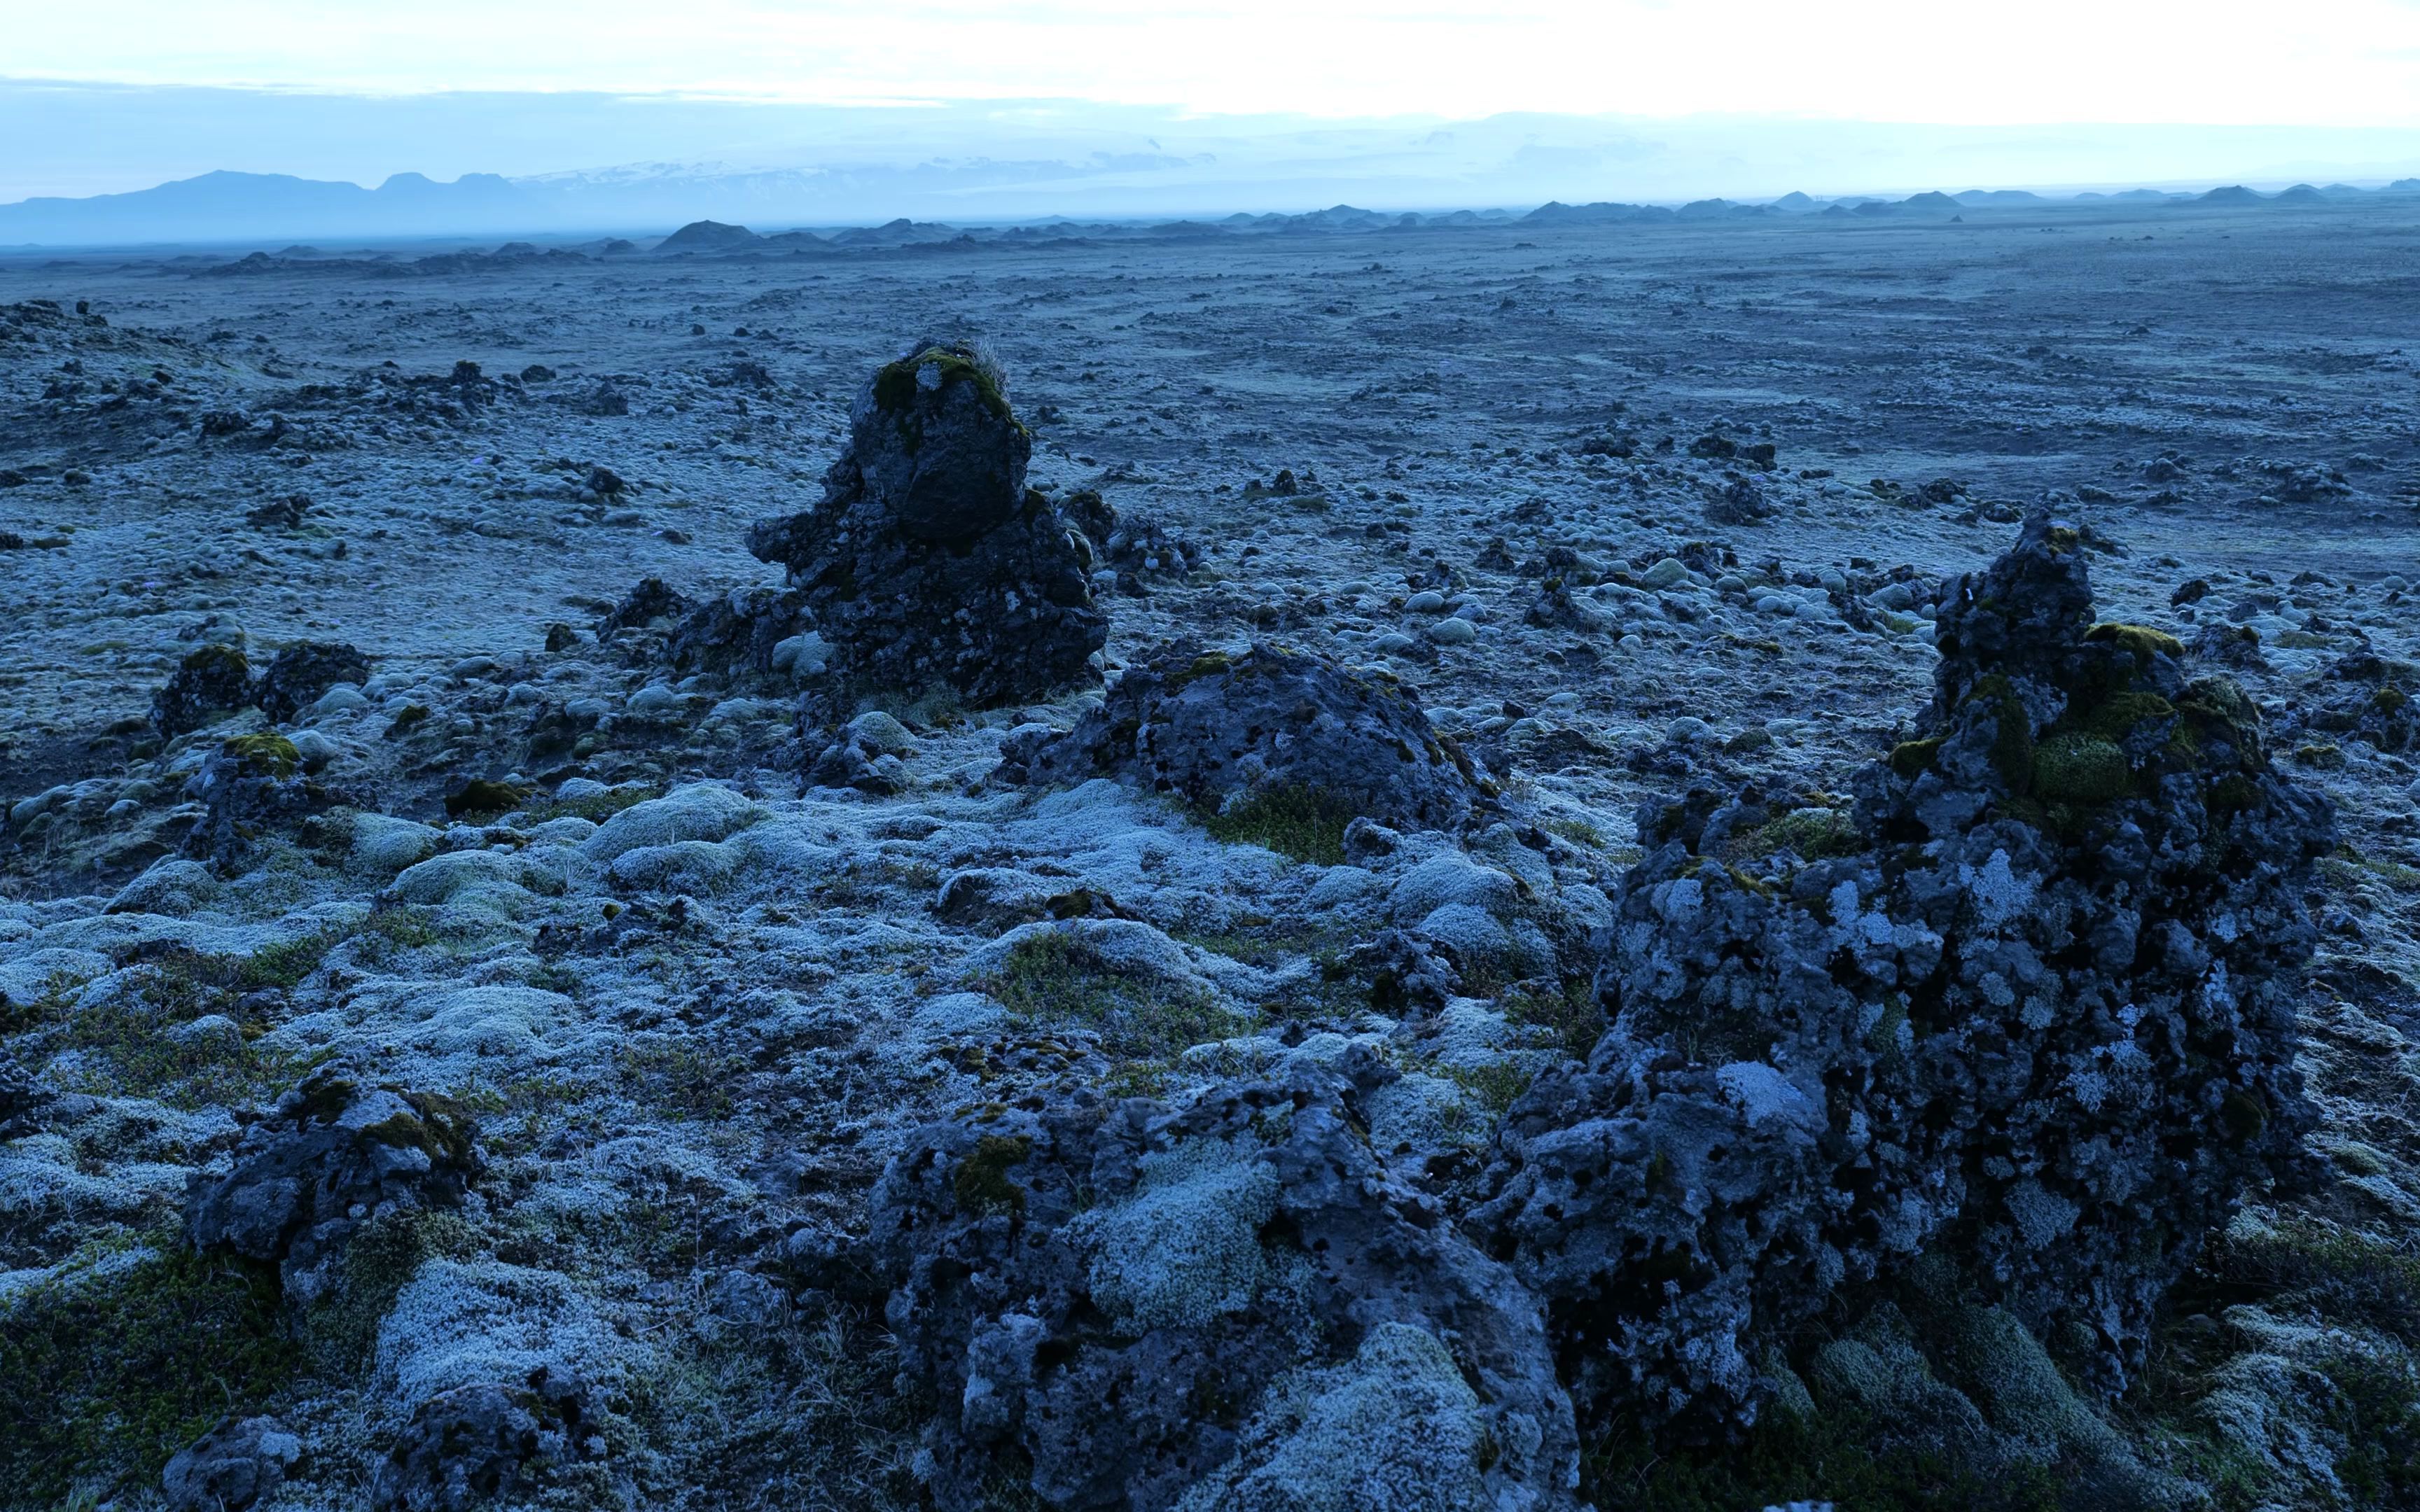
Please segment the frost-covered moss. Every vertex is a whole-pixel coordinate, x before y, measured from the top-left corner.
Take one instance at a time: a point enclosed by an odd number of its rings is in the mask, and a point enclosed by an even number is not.
[[[1483,1474],[1504,1453],[1451,1352],[1432,1333],[1403,1322],[1385,1322],[1371,1331],[1350,1361],[1334,1366],[1302,1370],[1273,1384],[1243,1433],[1235,1458],[1192,1487],[1176,1505],[1178,1512],[1479,1512],[1495,1504]]]
[[[1199,1324],[1250,1305],[1272,1268],[1259,1236],[1276,1206],[1276,1177],[1252,1150],[1218,1141],[1197,1140],[1143,1157],[1137,1189],[1124,1202],[1080,1214],[1069,1232],[1088,1257],[1088,1279],[1094,1299],[1123,1331]]]

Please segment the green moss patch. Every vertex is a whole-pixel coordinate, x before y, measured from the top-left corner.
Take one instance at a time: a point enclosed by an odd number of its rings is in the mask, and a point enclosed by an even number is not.
[[[197,1255],[181,1249],[88,1251],[0,1307],[0,1402],[8,1404],[7,1428],[0,1431],[0,1505],[46,1509],[81,1484],[110,1489],[155,1487],[164,1462],[228,1412],[256,1412],[286,1384],[297,1368],[300,1352],[281,1323],[273,1271],[233,1257]]]
[[[2091,627],[2084,637],[2087,642],[2114,644],[2133,654],[2139,661],[2147,661],[2156,655],[2181,659],[2185,648],[2176,637],[2149,626],[2119,623],[2102,623]]]
[[[1056,932],[1032,935],[1013,948],[985,986],[1015,1018],[1029,1025],[1056,1028],[1082,1027],[1101,1034],[1104,1048],[1113,1057],[1158,1060],[1170,1058],[1195,1045],[1231,1038],[1249,1031],[1256,1021],[1251,1015],[1223,1009],[1205,993],[1147,980],[1121,971],[1073,936]]]
[[[1939,736],[1898,743],[1889,753],[1888,762],[1893,771],[1903,779],[1913,779],[1932,767],[1944,742]]]
[[[1007,1178],[1008,1169],[1029,1158],[1032,1142],[1025,1136],[984,1135],[978,1139],[975,1149],[961,1161],[952,1179],[953,1193],[960,1208],[974,1214],[1020,1212],[1024,1205],[1024,1191]]]
[[[242,995],[265,985],[289,985],[315,968],[328,944],[318,936],[293,942],[269,961],[177,954],[137,970],[121,989],[89,1004],[56,1003],[23,1045],[38,1058],[64,1057],[64,1068],[53,1072],[64,1086],[99,1095],[153,1097],[179,1108],[263,1101],[299,1083],[324,1055],[262,1048],[256,1041],[268,1026],[246,1012]],[[228,1022],[215,1026],[199,1023],[215,1015]]]
[[[230,738],[222,745],[222,755],[241,764],[256,774],[282,779],[291,776],[299,764],[299,752],[293,742],[281,733],[261,733]]]
[[[2032,791],[2045,802],[2088,805],[2105,803],[2126,795],[2133,791],[2133,772],[2124,750],[2108,740],[2080,732],[2069,732],[2046,738],[2034,752],[2032,767]]]
[[[1807,861],[1854,855],[1862,849],[1862,839],[1853,819],[1845,813],[1820,808],[1803,808],[1787,812],[1751,831],[1733,851],[1742,860],[1777,851],[1788,851]]]
[[[444,806],[449,817],[495,814],[509,811],[519,807],[528,798],[530,789],[495,779],[478,779],[467,782],[445,797]]]
[[[1216,838],[1230,843],[1256,843],[1304,863],[1325,866],[1341,865],[1344,859],[1343,833],[1357,813],[1355,806],[1327,791],[1298,785],[1264,790],[1202,818],[1203,826]]]

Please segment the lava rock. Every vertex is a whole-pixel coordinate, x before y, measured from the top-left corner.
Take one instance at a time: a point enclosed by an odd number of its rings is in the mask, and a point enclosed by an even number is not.
[[[1240,656],[1182,648],[1125,672],[1096,708],[1063,735],[1038,730],[1004,741],[1001,779],[1056,783],[1109,775],[1206,810],[1230,812],[1259,800],[1303,799],[1397,828],[1454,829],[1493,796],[1493,783],[1457,747],[1436,735],[1417,701],[1388,676],[1348,671],[1319,656],[1257,643]]]
[[[367,658],[352,645],[339,642],[300,641],[283,648],[272,659],[255,688],[255,700],[272,722],[288,723],[338,682],[364,683],[371,673]]]
[[[287,1472],[301,1457],[301,1440],[274,1417],[257,1416],[244,1419],[227,1419],[172,1458],[163,1470],[163,1484],[170,1512],[239,1512],[271,1497],[282,1484]]]
[[[606,1446],[596,1427],[597,1413],[588,1388],[575,1373],[541,1365],[519,1384],[481,1383],[443,1391],[420,1405],[373,1479],[370,1503],[377,1512],[461,1512],[487,1500],[525,1490],[550,1467],[603,1457]]]
[[[1596,985],[1610,1026],[1587,1060],[1544,1072],[1507,1114],[1478,1222],[1550,1304],[1575,1395],[1596,1412],[1628,1402],[1655,1427],[1721,1435],[1754,1421],[1796,1328],[1893,1282],[1928,1256],[1984,1303],[2004,1306],[2094,1385],[2116,1392],[2142,1372],[2152,1309],[2252,1182],[2307,1174],[2293,993],[2316,935],[2304,903],[2313,861],[2334,843],[2331,810],[2270,767],[2254,706],[2227,679],[2191,677],[2176,641],[2143,626],[2094,624],[2081,536],[2037,515],[2010,553],[1940,595],[1936,693],[1911,739],[1860,776],[1854,826],[1745,791],[1706,790],[1641,811],[1645,860],[1621,882]]]
[[[673,589],[659,578],[652,576],[643,579],[624,599],[599,618],[597,628],[600,637],[620,629],[644,629],[660,618],[679,623],[696,609],[694,602]]]
[[[56,1096],[13,1056],[0,1056],[0,1139],[11,1139],[39,1131],[44,1112],[56,1101]]]
[[[274,732],[231,737],[206,757],[199,771],[188,781],[187,792],[204,804],[202,815],[186,835],[182,851],[226,872],[239,869],[264,833],[291,826],[346,799],[349,795],[302,772],[302,756],[295,741]]]
[[[818,709],[839,709],[874,693],[946,693],[975,708],[1031,700],[1097,680],[1092,658],[1106,641],[1106,621],[1091,598],[1089,549],[1045,497],[1023,486],[1032,440],[1008,408],[997,368],[966,347],[924,342],[869,378],[852,407],[850,441],[825,477],[823,501],[810,512],[759,522],[749,533],[748,547],[760,560],[784,567],[817,632],[832,645],[827,678],[810,697]]]
[[[759,588],[735,591],[696,607],[680,621],[666,650],[674,669],[685,672],[745,673],[769,677],[782,671],[776,664],[779,645],[813,624],[805,606],[806,595],[796,590]]]
[[[230,1171],[217,1179],[198,1172],[189,1185],[185,1223],[188,1238],[198,1250],[224,1249],[278,1266],[287,1298],[306,1304],[326,1290],[346,1241],[359,1226],[383,1214],[457,1204],[483,1165],[475,1147],[476,1126],[460,1107],[442,1096],[387,1086],[364,1087],[334,1068],[325,1068],[280,1099],[272,1114],[248,1129]]]
[[[218,717],[252,705],[251,667],[241,651],[231,645],[215,642],[203,645],[186,656],[167,684],[154,697],[152,721],[163,739],[172,739],[203,727]]]
[[[1141,1098],[1109,1105],[1088,1094],[921,1130],[876,1187],[870,1251],[896,1280],[887,1309],[906,1378],[943,1406],[927,1431],[934,1501],[944,1509],[988,1507],[1002,1483],[1026,1488],[1047,1505],[1139,1508],[1333,1505],[1569,1507],[1576,1472],[1576,1436],[1536,1302],[1371,1149],[1358,1103],[1396,1074],[1369,1055],[1338,1071],[1301,1071],[1286,1080],[1217,1086],[1174,1109]]]

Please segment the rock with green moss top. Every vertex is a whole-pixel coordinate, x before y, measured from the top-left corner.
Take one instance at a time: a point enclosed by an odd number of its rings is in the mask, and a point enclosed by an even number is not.
[[[291,777],[300,762],[299,753],[293,740],[274,733],[261,733],[229,738],[221,748],[221,754],[252,775],[281,779]]]
[[[458,1203],[483,1165],[475,1148],[475,1127],[465,1111],[442,1096],[384,1086],[365,1087],[334,1068],[326,1068],[284,1096],[271,1116],[253,1124],[225,1174],[196,1173],[188,1192],[187,1235],[198,1250],[222,1249],[278,1266],[287,1297],[304,1305],[318,1297],[333,1277],[346,1240],[363,1224],[385,1215]]]
[[[1527,1512],[1573,1507],[1577,1443],[1538,1304],[1369,1144],[1370,1099],[1400,1078],[1373,1057],[1350,1053],[1331,1070],[1300,1065],[1283,1081],[1218,1085],[1174,1107],[1138,1099],[1111,1104],[1089,1093],[982,1113],[919,1132],[886,1170],[874,1196],[870,1255],[894,1282],[888,1313],[907,1378],[939,1406],[927,1433],[933,1500],[947,1512],[999,1505],[1006,1493],[1055,1506],[1464,1507]]]
[[[810,622],[829,647],[824,676],[804,697],[814,716],[845,718],[861,702],[883,696],[909,702],[939,693],[977,708],[1035,699],[1097,680],[1092,658],[1106,640],[1106,621],[1091,598],[1092,548],[1045,496],[1024,486],[1032,439],[1009,409],[998,370],[970,347],[922,341],[868,380],[852,407],[850,442],[825,476],[823,501],[805,513],[759,521],[747,536],[752,553],[788,571],[783,624]]]
[[[241,651],[231,645],[209,642],[187,655],[168,682],[154,697],[152,722],[163,739],[173,739],[254,703],[250,664]]]
[[[1074,730],[1061,736],[1040,730],[1004,745],[1001,777],[1012,781],[1058,782],[1109,774],[1202,811],[1227,838],[1262,841],[1303,859],[1332,865],[1342,858],[1342,830],[1357,816],[1398,829],[1453,829],[1490,801],[1492,783],[1465,753],[1435,733],[1417,700],[1390,678],[1351,671],[1310,654],[1259,642],[1239,656],[1181,648],[1127,671]]]
[[[204,814],[184,839],[184,854],[205,859],[223,872],[238,872],[268,836],[287,830],[347,799],[348,794],[299,772],[300,754],[292,739],[272,732],[233,737],[212,751],[187,789],[205,804]]]
[[[1477,1221],[1558,1311],[1575,1394],[1590,1412],[1626,1415],[1660,1443],[1746,1430],[1776,1390],[1774,1357],[1806,1367],[1804,1325],[1854,1309],[1921,1263],[1939,1263],[2044,1340],[2088,1387],[2115,1391],[2140,1378],[2159,1302],[2248,1188],[2305,1174],[2301,1138],[2314,1119],[2297,1072],[2296,979],[2312,948],[2311,865],[2333,842],[2329,807],[2268,764],[2251,703],[2224,679],[2192,680],[2162,637],[2096,630],[2079,536],[2035,517],[2009,554],[1943,590],[1936,692],[1905,747],[1859,774],[1853,830],[1768,878],[1739,864],[1773,852],[1776,794],[1707,789],[1641,810],[1642,863],[1622,880],[1595,985],[1609,1027],[1586,1060],[1541,1074],[1507,1114]],[[1917,1408],[1878,1397],[1860,1410],[1886,1415]]]

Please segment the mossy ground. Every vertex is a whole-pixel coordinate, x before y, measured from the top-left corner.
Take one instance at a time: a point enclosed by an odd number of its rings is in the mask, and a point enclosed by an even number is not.
[[[1325,866],[1341,865],[1344,859],[1343,833],[1357,812],[1353,805],[1334,794],[1304,786],[1286,786],[1255,793],[1219,811],[1205,814],[1202,823],[1216,839],[1232,843],[1256,843],[1304,863]]]
[[[59,1078],[66,1087],[96,1095],[154,1097],[175,1107],[191,1108],[270,1100],[298,1082],[318,1063],[313,1056],[261,1048],[256,1041],[268,1027],[246,1003],[247,995],[264,988],[292,986],[314,972],[333,942],[324,935],[309,935],[273,945],[246,959],[174,953],[140,967],[121,988],[99,1001],[79,1006],[70,993],[44,996],[16,1027],[23,1033],[17,1053],[37,1062],[66,1057]],[[214,1014],[233,1023],[233,1032],[194,1034],[185,1027]]]
[[[1249,1032],[1251,1016],[1221,1007],[1205,994],[1187,995],[1121,972],[1073,937],[1054,933],[1032,936],[1013,948],[987,987],[1015,1018],[1033,1026],[1089,1028],[1102,1035],[1103,1047],[1114,1057],[1165,1061],[1191,1046]]]
[[[636,1098],[675,1119],[716,1120],[728,1118],[734,1108],[733,1086],[748,1068],[737,1057],[721,1054],[684,1040],[668,1040],[628,1045],[617,1052],[616,1061]]]
[[[298,1369],[302,1352],[280,1319],[274,1273],[236,1257],[195,1255],[165,1232],[151,1236],[149,1249],[123,1241],[89,1249],[0,1308],[0,1396],[9,1419],[0,1437],[0,1507],[9,1512],[46,1512],[78,1487],[99,1488],[102,1494],[155,1484],[164,1461],[230,1412],[258,1411]]]

